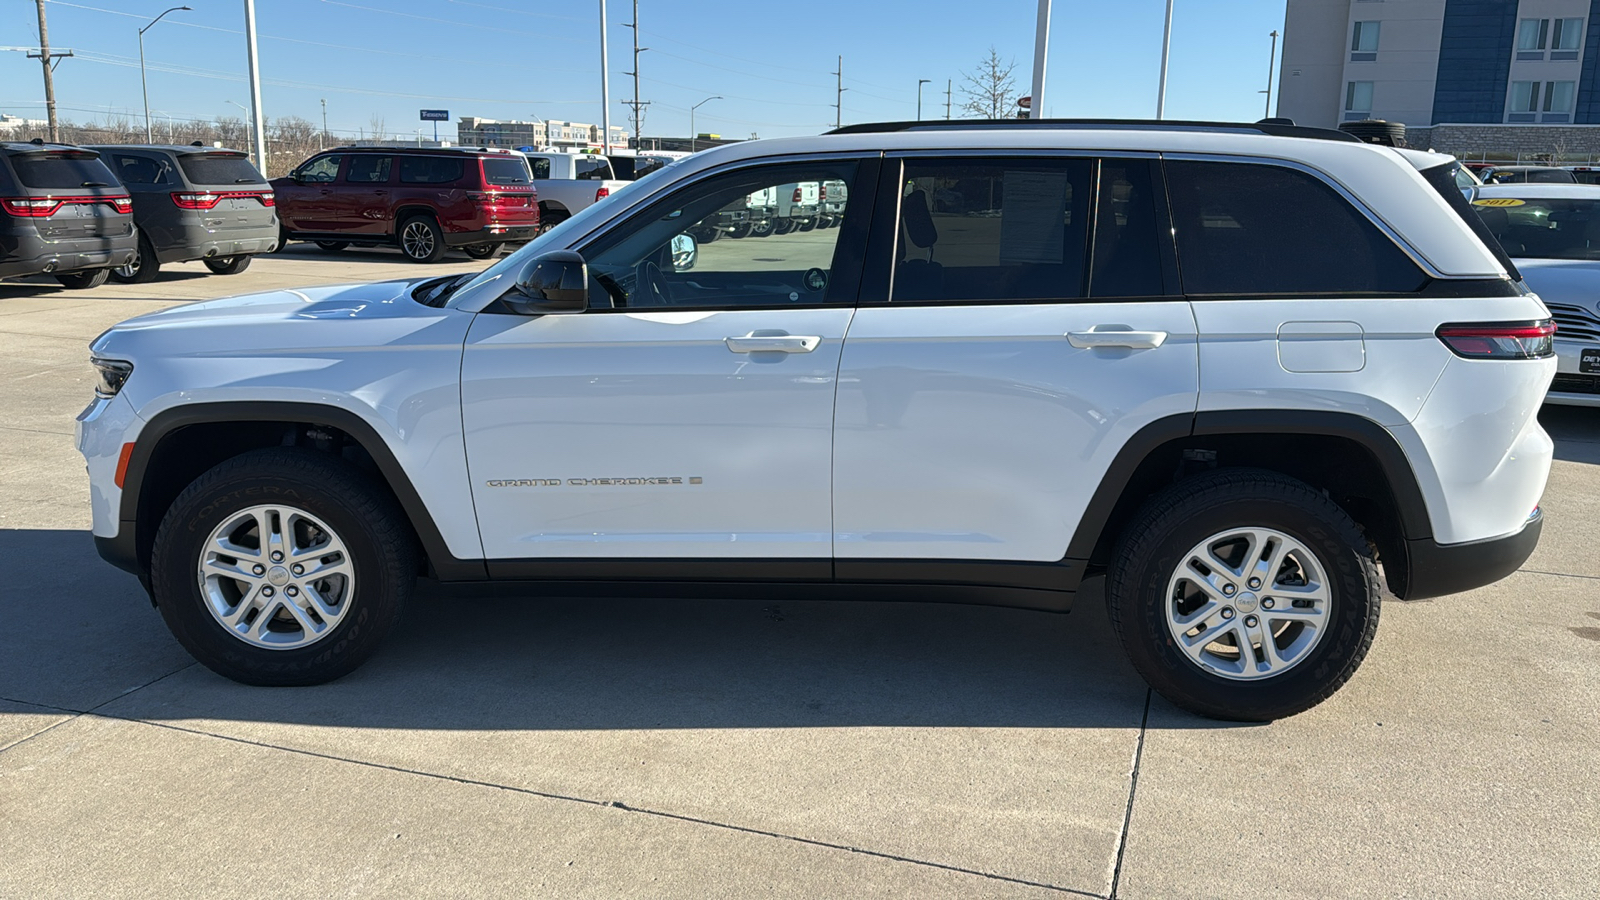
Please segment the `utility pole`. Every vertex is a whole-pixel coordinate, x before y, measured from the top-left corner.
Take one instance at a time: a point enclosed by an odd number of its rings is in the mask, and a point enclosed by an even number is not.
[[[39,58],[42,64],[47,111],[49,139],[51,143],[59,143],[59,126],[53,82],[53,68],[51,62],[52,56],[50,52],[46,19],[45,0],[36,0],[38,25],[40,40],[40,52],[36,54],[28,54],[30,58]]]
[[[921,121],[922,117],[922,86],[927,83],[931,83],[931,79],[919,79],[917,86],[917,121]]]
[[[254,145],[257,165],[264,177],[272,177],[267,156],[261,100],[255,18],[255,0],[245,0],[245,18],[249,83],[251,103],[250,113],[254,131]]]
[[[1169,54],[1173,15],[1173,0],[1167,0],[1164,30],[1160,62],[1159,85],[1156,112],[1156,120],[1164,119],[1164,110],[1167,80]]]
[[[599,0],[600,26],[600,37],[602,88],[602,148],[604,153],[609,155],[610,151],[609,116],[609,85],[606,0]]]
[[[1266,100],[1263,118],[1271,118],[1271,110],[1273,77],[1275,66],[1275,56],[1276,44],[1279,34],[1277,30],[1273,30],[1270,34],[1272,41],[1269,59],[1269,66],[1266,93]]]
[[[951,103],[953,79],[947,79],[947,86],[946,95],[947,99],[946,108],[946,119],[947,121],[951,119]]]
[[[633,99],[629,105],[632,107],[634,123],[634,145],[636,150],[640,148],[642,128],[643,107],[650,105],[649,101],[640,101],[639,66],[639,54],[649,48],[639,46],[638,13],[638,0],[633,0],[633,21],[625,26],[633,30],[633,72],[623,73],[633,76],[634,88]]]
[[[325,141],[327,134],[327,110],[325,97],[320,100],[322,112],[322,130],[319,136],[319,151],[325,149]]]
[[[1029,111],[1029,118],[1040,118],[1044,110],[1044,98],[1046,67],[1051,0],[1039,0],[1036,28],[1036,41]]]
[[[835,73],[837,79],[836,92],[836,117],[835,128],[841,127],[842,117],[842,93],[848,89],[843,87],[842,82],[842,55],[838,57],[838,67]]]

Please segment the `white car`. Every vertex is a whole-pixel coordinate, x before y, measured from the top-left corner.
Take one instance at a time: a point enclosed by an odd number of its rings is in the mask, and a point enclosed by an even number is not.
[[[1472,202],[1528,284],[1544,301],[1558,327],[1555,342],[1559,366],[1546,402],[1554,404],[1600,407],[1600,185],[1524,183],[1477,188]]]
[[[1203,715],[1256,721],[1290,715],[1324,700],[1352,676],[1375,636],[1383,587],[1408,600],[1472,589],[1512,573],[1535,548],[1553,446],[1535,416],[1556,369],[1548,310],[1514,280],[1454,182],[1451,157],[1366,145],[1338,132],[1270,124],[1018,123],[853,126],[822,136],[736,143],[697,154],[619,190],[480,274],[274,292],[183,306],[126,321],[91,343],[100,388],[78,420],[78,445],[88,461],[96,545],[106,559],[139,575],[180,643],[214,671],[251,684],[316,684],[352,671],[380,645],[418,578],[538,596],[593,590],[705,596],[891,597],[978,602],[1065,613],[1086,577],[1103,575],[1111,622],[1135,668],[1165,697]],[[777,240],[694,244],[690,236],[728,206],[765,189],[837,181],[850,185],[839,225]]]

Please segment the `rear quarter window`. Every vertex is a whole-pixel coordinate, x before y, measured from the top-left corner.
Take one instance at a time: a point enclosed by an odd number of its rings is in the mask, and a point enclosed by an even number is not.
[[[1287,294],[1410,293],[1425,285],[1426,274],[1385,234],[1330,186],[1308,173],[1280,166],[1224,162],[1169,161],[1166,168],[1184,292],[1205,295]]]
[[[401,184],[447,184],[460,180],[464,172],[464,160],[459,157],[449,157],[407,156],[399,158],[399,179]]]
[[[536,157],[529,157],[528,161],[535,179],[550,179],[551,167],[550,159]]]
[[[179,156],[179,164],[189,182],[197,185],[220,186],[264,183],[263,177],[245,156],[213,154]]]
[[[54,190],[121,186],[116,176],[97,156],[52,153],[48,154],[30,154],[12,157],[11,161],[21,186],[29,188]]]
[[[530,175],[527,164],[521,159],[503,158],[486,158],[481,159],[485,182],[492,185],[525,185],[529,183]]]

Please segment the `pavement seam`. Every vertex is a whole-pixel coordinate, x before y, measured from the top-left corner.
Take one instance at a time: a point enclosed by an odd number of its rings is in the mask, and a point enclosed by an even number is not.
[[[145,683],[124,691],[86,710],[44,704],[0,696],[2,700],[72,714],[64,719],[1,748],[0,753],[6,752],[55,728],[96,712],[97,710],[166,679],[198,664],[192,661],[178,668],[157,677]]]
[[[1138,738],[1130,774],[1130,785],[1123,826],[1119,836],[1111,882],[1108,894],[1109,900],[1116,900],[1135,800],[1137,784],[1148,727],[1148,719],[1153,693],[1151,689],[1147,688],[1147,694]]]
[[[41,434],[72,437],[75,433],[67,431],[49,431],[37,429],[33,429],[7,425],[0,425],[0,431],[10,431],[37,434]]]
[[[1561,573],[1529,569],[1518,569],[1517,572],[1523,574],[1534,574],[1555,577],[1573,578],[1591,580],[1600,580],[1600,576],[1576,574],[1570,573]]]
[[[1106,900],[1106,895],[1056,885],[836,843],[625,804],[619,801],[605,801],[374,762],[210,732],[134,717],[99,714],[103,718],[115,719],[255,747],[469,786],[505,791],[549,800],[569,802],[649,816],[846,852],[879,859],[974,876],[989,880],[1043,889],[1068,895]]]

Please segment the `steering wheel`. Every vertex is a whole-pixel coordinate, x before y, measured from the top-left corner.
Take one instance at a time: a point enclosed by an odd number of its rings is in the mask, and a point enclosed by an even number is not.
[[[660,266],[652,260],[646,260],[639,265],[636,283],[644,292],[645,305],[651,307],[669,306],[673,303],[668,283]]]

